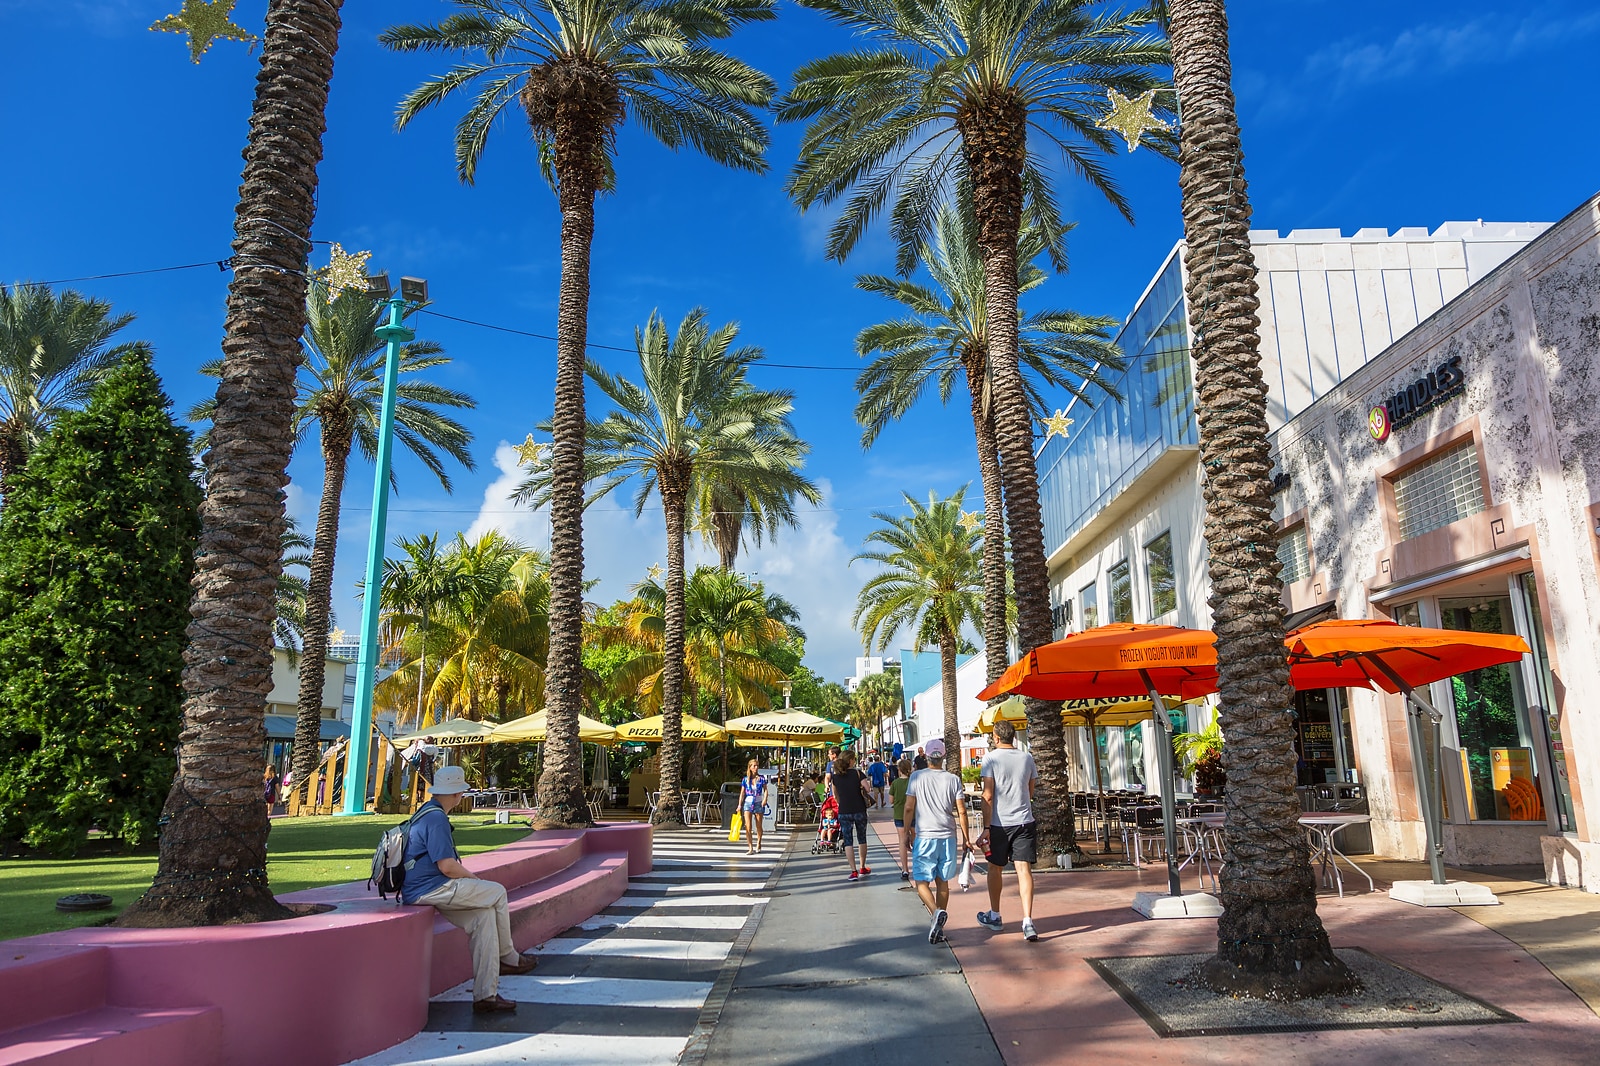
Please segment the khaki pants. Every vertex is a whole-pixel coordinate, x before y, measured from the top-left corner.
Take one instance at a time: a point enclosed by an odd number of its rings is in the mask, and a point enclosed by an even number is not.
[[[515,965],[521,960],[513,941],[510,926],[506,890],[500,883],[470,878],[454,879],[415,900],[415,904],[434,906],[448,921],[467,932],[474,966],[474,1000],[487,999],[497,994],[500,962]]]

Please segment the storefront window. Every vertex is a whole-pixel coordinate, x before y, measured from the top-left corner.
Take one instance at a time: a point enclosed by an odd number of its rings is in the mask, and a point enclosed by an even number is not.
[[[1093,628],[1099,625],[1097,597],[1097,587],[1094,583],[1081,588],[1079,595],[1080,612],[1084,628]]]
[[[1476,670],[1448,679],[1471,818],[1477,820],[1545,821],[1546,816],[1535,771],[1526,697],[1522,686],[1520,664],[1512,663]],[[1507,596],[1489,596],[1439,600],[1442,628],[1485,633],[1515,633],[1511,601]]]
[[[1301,787],[1342,781],[1352,745],[1348,725],[1337,701],[1337,690],[1315,689],[1296,693],[1296,726],[1297,782]]]
[[[1178,605],[1174,555],[1170,531],[1163,533],[1147,544],[1145,548],[1152,618],[1157,618],[1176,610]]]
[[[1554,688],[1544,636],[1537,584],[1534,572],[1527,572],[1516,579],[1528,611],[1528,631],[1526,638],[1532,650],[1535,696],[1529,717],[1536,723],[1541,715],[1547,726],[1549,753],[1560,831],[1565,833],[1576,832],[1571,789],[1560,719],[1554,697]]]
[[[1302,523],[1282,534],[1278,540],[1277,555],[1281,566],[1280,577],[1285,584],[1301,581],[1310,575],[1309,549],[1305,524]]]
[[[1483,511],[1485,507],[1476,449],[1470,441],[1425,462],[1394,480],[1393,487],[1400,539],[1416,537]]]
[[[1109,604],[1110,622],[1133,622],[1133,611],[1130,562],[1125,560],[1112,568],[1109,573]]]

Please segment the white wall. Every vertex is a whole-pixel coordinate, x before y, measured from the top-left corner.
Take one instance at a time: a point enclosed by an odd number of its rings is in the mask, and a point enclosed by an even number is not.
[[[291,665],[289,654],[281,648],[273,648],[273,686],[268,697],[268,713],[297,713],[299,688],[298,659]],[[326,659],[322,698],[323,717],[336,717],[343,703],[347,668],[353,673],[353,666],[340,659]]]

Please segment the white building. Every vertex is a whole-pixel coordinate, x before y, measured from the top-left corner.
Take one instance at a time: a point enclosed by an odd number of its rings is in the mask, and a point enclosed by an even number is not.
[[[859,685],[867,676],[884,672],[886,665],[885,659],[880,656],[858,656],[855,660],[855,673],[846,679],[846,690],[853,695]]]
[[[969,765],[975,752],[981,760],[982,753],[988,750],[988,739],[975,731],[985,705],[976,695],[986,686],[986,664],[982,656],[974,656],[958,667],[956,673],[958,723],[962,735],[963,765]],[[910,727],[903,734],[913,739],[903,742],[911,752],[932,738],[943,738],[945,729],[943,684],[941,680],[912,697],[905,724]]]

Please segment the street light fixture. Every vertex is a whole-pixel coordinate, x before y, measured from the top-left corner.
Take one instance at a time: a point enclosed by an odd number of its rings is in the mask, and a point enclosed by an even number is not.
[[[373,693],[376,682],[382,570],[386,538],[386,526],[398,373],[401,346],[415,338],[415,333],[402,322],[407,302],[426,302],[427,282],[419,278],[402,278],[400,295],[391,295],[387,274],[378,274],[367,277],[368,294],[387,301],[388,321],[374,330],[375,335],[386,342],[383,391],[362,612],[362,624],[357,666],[356,689],[341,815],[366,815],[366,796],[372,725]]]

